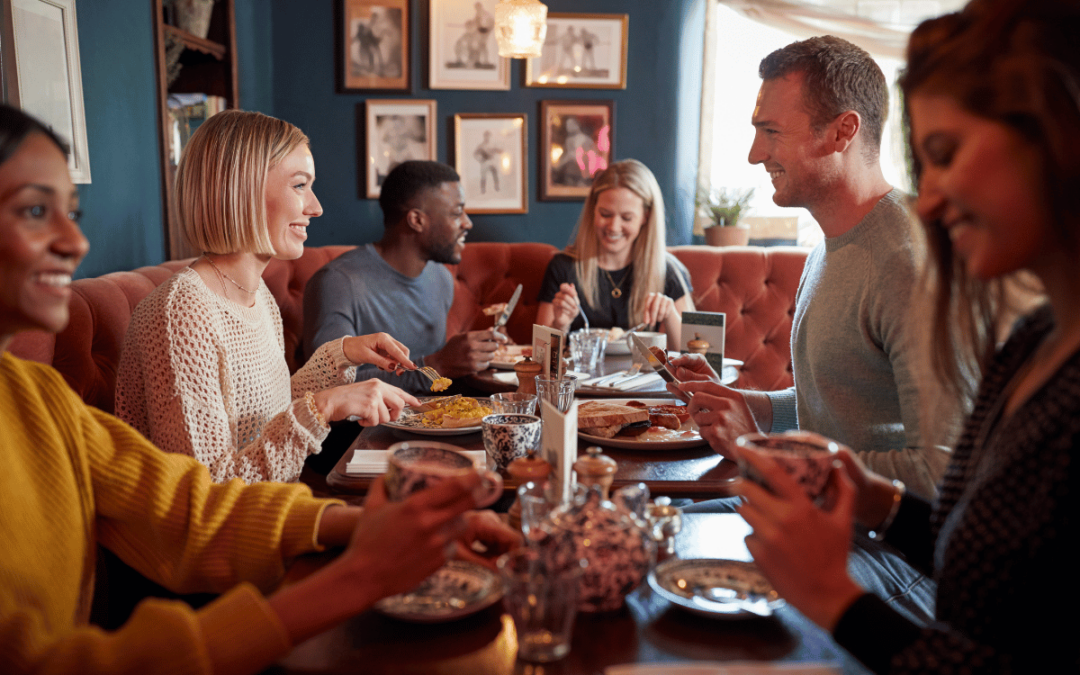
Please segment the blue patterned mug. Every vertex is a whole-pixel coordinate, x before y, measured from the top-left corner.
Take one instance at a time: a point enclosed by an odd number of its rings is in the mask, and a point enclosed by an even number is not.
[[[482,432],[485,449],[497,469],[503,471],[514,459],[525,457],[529,450],[538,448],[541,434],[541,419],[536,415],[495,413],[485,416],[482,420]]]

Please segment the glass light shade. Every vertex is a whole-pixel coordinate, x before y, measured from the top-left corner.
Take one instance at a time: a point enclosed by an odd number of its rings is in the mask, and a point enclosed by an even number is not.
[[[495,31],[500,57],[519,58],[539,57],[546,37],[547,28],[546,19],[548,7],[537,0],[503,0],[495,7]]]

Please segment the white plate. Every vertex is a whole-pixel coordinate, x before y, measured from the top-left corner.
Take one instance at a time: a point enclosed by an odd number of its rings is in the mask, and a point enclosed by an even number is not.
[[[521,353],[527,349],[531,351],[532,345],[505,345],[498,350],[496,359],[490,362],[490,367],[498,369],[513,369],[516,364],[525,358]]]
[[[760,616],[768,616],[784,602],[754,564],[750,562],[720,559],[672,559],[659,565],[649,574],[648,581],[653,590],[672,603],[699,615],[717,618],[733,618],[742,619]],[[747,609],[747,604],[755,610]]]
[[[627,355],[631,353],[629,345],[627,344],[625,335],[615,341],[609,340],[605,352],[606,354],[615,355]]]
[[[455,436],[481,432],[482,428],[481,418],[477,418],[476,424],[464,427],[451,428],[433,427],[426,427],[398,422],[388,422],[383,424],[388,428],[405,431],[411,433],[428,436]],[[490,399],[482,398],[477,398],[478,401],[485,402],[489,408],[491,406]],[[423,402],[439,397],[417,397]],[[409,414],[411,408],[405,408],[405,415]]]
[[[413,591],[385,598],[374,604],[375,609],[389,616],[405,621],[432,623],[453,620],[473,614],[490,606],[502,598],[503,592],[501,581],[495,573],[486,568],[471,562],[452,560],[427,578]]]
[[[670,450],[697,447],[708,443],[698,434],[686,439],[659,441],[645,441],[627,437],[605,438],[586,434],[579,431],[579,437],[587,442],[614,448],[636,450]],[[678,401],[671,398],[619,398],[603,399],[605,403],[624,404],[630,401],[639,401],[648,405],[677,405]],[[691,418],[683,424],[682,431],[697,431],[697,426]]]

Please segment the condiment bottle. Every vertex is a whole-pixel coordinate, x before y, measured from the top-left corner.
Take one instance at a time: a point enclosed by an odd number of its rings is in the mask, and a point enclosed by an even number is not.
[[[526,356],[523,360],[515,364],[514,368],[519,383],[517,391],[519,393],[536,395],[535,377],[541,373],[542,365]]]
[[[518,482],[519,486],[524,485],[530,481],[538,485],[542,485],[547,481],[552,469],[550,463],[538,456],[535,450],[529,450],[526,456],[511,461],[507,468],[507,473]],[[509,525],[516,529],[521,530],[521,504],[519,495],[508,510]]]
[[[694,339],[688,340],[687,347],[688,352],[698,354],[705,355],[711,345],[708,341],[702,338],[700,334],[695,333]]]
[[[602,499],[607,500],[609,489],[613,482],[617,464],[613,459],[603,454],[600,447],[593,446],[586,449],[586,455],[581,457],[573,464],[573,468],[577,473],[577,482],[589,488],[594,485],[600,486]]]

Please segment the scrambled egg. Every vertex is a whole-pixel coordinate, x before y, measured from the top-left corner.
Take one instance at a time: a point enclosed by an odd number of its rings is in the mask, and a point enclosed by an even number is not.
[[[431,392],[440,392],[446,390],[452,384],[452,380],[448,378],[444,377],[440,377],[433,381],[430,388]]]
[[[449,404],[424,413],[421,421],[424,427],[448,427],[463,426],[462,421],[468,421],[464,426],[471,426],[478,423],[481,418],[492,413],[492,408],[481,404],[475,398],[463,397],[453,401]]]

